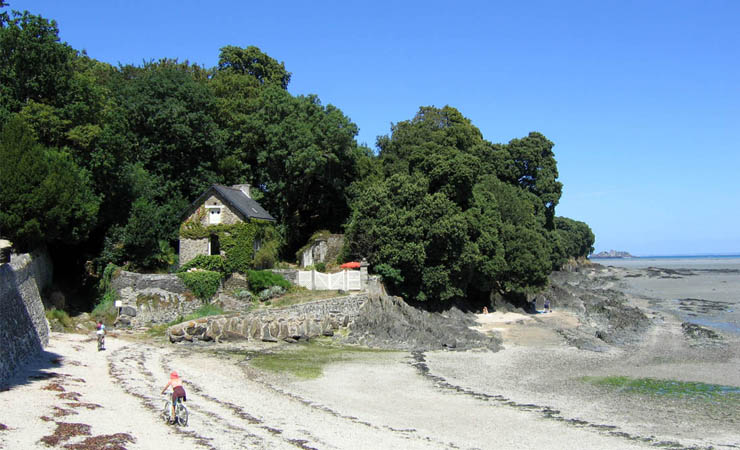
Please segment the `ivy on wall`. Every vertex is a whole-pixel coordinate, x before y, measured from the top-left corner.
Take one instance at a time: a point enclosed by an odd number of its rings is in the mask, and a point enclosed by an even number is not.
[[[177,275],[191,292],[198,298],[207,303],[218,291],[221,285],[221,273],[212,271],[202,270],[197,271],[177,273]]]
[[[225,254],[225,266],[227,273],[236,272],[247,273],[247,271],[255,267],[255,258],[254,243],[258,238],[261,243],[260,257],[257,265],[261,267],[271,260],[274,264],[274,258],[264,258],[265,251],[276,254],[279,246],[279,237],[271,222],[252,219],[247,222],[231,224],[202,225],[207,212],[204,207],[200,207],[193,216],[182,224],[180,228],[180,237],[187,239],[207,239],[214,235],[218,236],[221,251]]]

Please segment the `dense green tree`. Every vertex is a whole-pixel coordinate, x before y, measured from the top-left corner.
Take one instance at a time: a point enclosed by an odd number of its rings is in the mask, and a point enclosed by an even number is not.
[[[555,217],[555,230],[558,234],[562,242],[564,256],[567,258],[573,258],[586,257],[594,251],[593,245],[595,241],[595,237],[591,229],[586,223],[568,218],[564,217]]]
[[[223,136],[213,117],[216,111],[213,93],[207,84],[207,73],[198,66],[165,59],[155,63],[149,63],[141,68],[127,66],[120,69],[119,81],[121,86],[115,93],[124,111],[127,127],[128,152],[134,162],[140,163],[147,171],[159,177],[170,195],[188,198],[194,198],[217,179],[215,168],[223,149]]]
[[[498,292],[514,291],[519,292],[534,291],[546,285],[551,266],[550,259],[551,247],[546,237],[544,212],[537,196],[528,191],[498,180],[495,176],[487,175],[481,179],[475,189],[479,192],[487,192],[496,201],[482,207],[495,207],[501,219],[501,223],[498,235],[503,248],[503,257],[504,263],[495,282]]]
[[[27,250],[46,243],[77,243],[85,239],[95,222],[100,200],[93,192],[86,172],[75,164],[68,154],[46,148],[35,142],[31,129],[18,117],[13,117],[5,126],[0,137],[0,203],[0,231],[14,242],[18,249]]]
[[[358,148],[355,139],[357,128],[340,110],[332,105],[323,106],[317,96],[293,96],[279,86],[266,85],[255,90],[249,81],[241,80],[231,73],[228,77],[216,76],[214,80],[221,110],[220,122],[229,143],[219,166],[227,184],[249,181],[261,194],[260,203],[283,224],[287,241],[286,255],[303,245],[313,232],[324,228],[338,233],[349,214],[346,190],[359,174],[358,161],[368,161],[367,149]]]
[[[562,183],[557,181],[558,175],[557,166],[552,149],[554,144],[540,133],[532,132],[527,137],[511,140],[501,151],[493,152],[495,162],[498,166],[495,174],[502,180],[519,186],[537,195],[545,209],[546,225],[548,229],[552,229],[555,208],[560,198],[562,191]]]
[[[66,44],[59,42],[57,23],[26,12],[20,13],[15,11],[0,21],[0,124],[9,119],[9,114],[19,112],[23,106],[31,102],[46,104],[56,107],[61,106],[61,94],[68,89],[73,73],[72,61],[77,52]]]
[[[372,265],[381,265],[391,287],[408,298],[419,301],[447,302],[493,291],[505,294],[533,292],[545,286],[552,264],[552,243],[547,228],[549,208],[554,208],[554,196],[542,186],[550,186],[538,177],[557,177],[557,172],[544,151],[536,162],[549,170],[537,169],[520,159],[533,157],[521,149],[545,144],[541,135],[533,134],[522,144],[515,140],[510,144],[514,150],[486,142],[478,129],[455,109],[448,106],[444,108],[423,107],[412,120],[393,125],[391,135],[379,138],[380,158],[387,178],[372,185],[363,182],[362,189],[354,189],[353,213],[347,227],[348,255],[368,257]],[[531,174],[499,179],[497,175],[506,170],[514,171],[520,168],[531,170]],[[513,160],[512,153],[520,156]]]
[[[278,63],[275,59],[264,53],[258,47],[252,46],[244,48],[233,46],[226,46],[221,49],[218,66],[219,71],[244,75],[248,75],[254,79],[260,84],[274,84],[286,90],[291,78],[291,73],[286,70],[283,62]]]

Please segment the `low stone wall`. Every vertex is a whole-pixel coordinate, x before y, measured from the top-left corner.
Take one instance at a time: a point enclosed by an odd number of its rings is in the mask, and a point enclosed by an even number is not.
[[[349,326],[353,322],[368,299],[366,293],[325,300],[321,300],[278,309],[259,310],[245,314],[229,316],[212,316],[182,323],[169,328],[167,334],[171,342],[192,341],[255,340],[269,342],[285,341],[294,342],[319,336],[331,336],[340,328]]]
[[[48,343],[50,332],[40,293],[52,283],[52,264],[46,252],[36,252],[32,254],[12,255],[10,263],[0,264],[0,384],[1,387],[24,361],[41,352]]]
[[[191,293],[176,274],[141,274],[120,270],[112,277],[111,286],[122,306],[116,325],[125,325],[140,326],[152,323],[166,323],[191,313],[204,304]]]

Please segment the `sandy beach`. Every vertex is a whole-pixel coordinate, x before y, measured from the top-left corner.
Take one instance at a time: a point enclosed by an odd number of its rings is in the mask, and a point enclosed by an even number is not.
[[[256,369],[244,358],[245,344],[176,345],[126,332],[111,332],[106,352],[97,352],[92,336],[54,333],[46,352],[23,369],[8,390],[0,393],[0,449],[51,448],[194,448],[411,449],[568,448],[619,449],[655,447],[728,449],[740,447],[740,411],[719,402],[625,392],[585,382],[583,377],[622,376],[708,383],[740,388],[740,336],[732,331],[740,301],[740,265],[719,270],[682,268],[658,269],[626,267],[599,267],[580,275],[593,288],[626,292],[630,304],[639,307],[650,320],[650,327],[634,343],[611,345],[592,351],[575,348],[563,337],[587,320],[577,311],[555,305],[553,314],[498,312],[477,315],[476,330],[502,337],[502,351],[370,352],[324,368],[322,377],[306,380]],[[172,368],[181,372],[187,390],[191,424],[183,428],[166,425],[158,418],[163,399],[160,393]],[[681,325],[692,318],[716,331],[718,338],[708,341],[689,339]]]

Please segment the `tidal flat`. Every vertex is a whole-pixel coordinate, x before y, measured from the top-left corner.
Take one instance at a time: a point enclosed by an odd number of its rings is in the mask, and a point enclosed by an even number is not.
[[[93,336],[56,333],[37,365],[30,364],[7,392],[0,393],[0,448],[47,448],[42,439],[55,434],[56,422],[85,424],[95,439],[127,436],[126,449],[203,447],[219,449],[261,448],[420,449],[572,449],[691,448],[736,449],[740,447],[740,337],[728,328],[700,324],[703,320],[733,324],[736,308],[733,293],[740,292],[740,270],[707,271],[694,268],[633,268],[593,265],[551,275],[551,286],[545,293],[552,301],[553,313],[528,314],[518,309],[473,315],[476,331],[500,338],[501,349],[402,351],[375,351],[342,344],[346,334],[339,334],[325,342],[299,347],[295,344],[254,342],[171,344],[145,334],[108,335],[106,352],[97,352]],[[191,419],[186,429],[174,429],[158,420],[162,399],[159,393],[171,370],[178,370],[186,385]],[[70,436],[65,445],[81,445],[86,436]],[[68,392],[48,390],[52,380]],[[87,404],[100,405],[93,411],[80,406]],[[80,401],[70,402],[65,398],[73,394]]]

